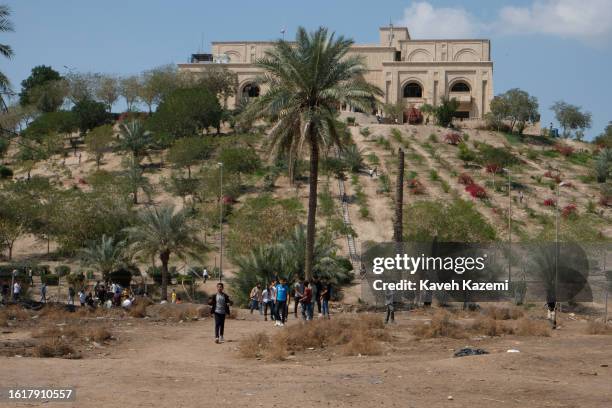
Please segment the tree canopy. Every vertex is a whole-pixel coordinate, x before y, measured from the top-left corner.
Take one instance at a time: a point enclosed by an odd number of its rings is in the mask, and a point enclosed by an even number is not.
[[[509,122],[510,131],[516,131],[521,135],[528,123],[533,123],[539,121],[540,117],[539,110],[539,104],[537,98],[518,88],[513,88],[502,94],[495,96],[491,102],[490,107],[491,113],[497,122],[505,121]]]
[[[180,88],[173,91],[166,97],[161,102],[151,120],[151,127],[157,133],[164,133],[174,138],[178,138],[197,135],[210,128],[217,128],[220,122],[222,110],[216,96],[212,94],[209,90],[199,87],[192,87],[188,88]]]
[[[582,108],[576,105],[572,105],[562,101],[557,101],[551,106],[551,110],[555,113],[555,117],[563,129],[563,136],[567,138],[571,136],[571,132],[574,131],[574,135],[579,141],[584,135],[584,130],[591,127],[591,118],[592,116],[590,112],[582,112]]]

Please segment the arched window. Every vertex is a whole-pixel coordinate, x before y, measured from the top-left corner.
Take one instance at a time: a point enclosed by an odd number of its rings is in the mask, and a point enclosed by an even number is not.
[[[406,85],[405,86],[403,90],[403,97],[406,98],[422,98],[423,90],[420,84],[419,84],[415,82],[411,82]]]
[[[245,98],[254,98],[259,96],[260,94],[260,89],[258,85],[253,83],[248,83],[250,84],[245,85],[242,91],[242,97]]]
[[[470,92],[470,88],[468,84],[464,82],[456,82],[451,88],[450,92],[461,93],[468,93]]]

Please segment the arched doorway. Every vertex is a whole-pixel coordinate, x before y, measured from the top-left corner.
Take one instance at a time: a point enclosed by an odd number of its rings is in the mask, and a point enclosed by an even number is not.
[[[470,93],[471,91],[470,87],[466,82],[462,81],[458,81],[451,86],[450,92],[455,93]]]
[[[260,93],[260,88],[257,84],[253,83],[247,83],[242,89],[242,97],[243,99],[247,99],[259,97]]]
[[[403,97],[406,98],[422,98],[423,94],[423,89],[421,85],[419,83],[415,82],[409,82],[404,86],[403,91]]]

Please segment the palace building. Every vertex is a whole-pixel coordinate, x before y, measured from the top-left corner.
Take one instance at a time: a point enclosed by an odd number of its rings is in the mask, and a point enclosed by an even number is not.
[[[367,67],[366,80],[382,89],[384,93],[381,103],[397,103],[403,99],[408,107],[418,107],[423,104],[438,105],[443,97],[454,98],[460,103],[456,117],[463,119],[480,119],[489,109],[490,102],[493,97],[493,66],[490,41],[486,39],[412,39],[407,27],[388,26],[379,28],[379,44],[367,45],[354,45],[349,53],[362,54]],[[220,41],[212,43],[212,54],[193,54],[189,63],[177,64],[181,72],[203,72],[212,64],[219,64],[236,73],[238,78],[236,97],[228,101],[229,107],[235,106],[237,98],[255,98],[263,91],[255,81],[261,71],[254,63],[263,56],[265,51],[274,45],[274,41]]]

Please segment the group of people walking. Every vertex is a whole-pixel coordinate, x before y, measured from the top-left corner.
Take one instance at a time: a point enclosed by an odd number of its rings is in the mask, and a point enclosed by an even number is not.
[[[286,279],[281,278],[277,281],[273,279],[268,286],[262,288],[262,284],[258,283],[252,289],[249,297],[251,314],[254,310],[258,310],[260,314],[264,316],[264,320],[267,321],[269,311],[271,320],[275,322],[275,326],[282,326],[286,323],[292,298],[293,298],[293,315],[298,319],[298,310],[301,310],[301,317],[306,321],[314,319],[313,318],[315,304],[320,317],[326,318],[330,318],[329,309],[329,303],[332,291],[331,283],[326,280],[316,277],[312,282],[302,279],[296,279],[290,287]]]

